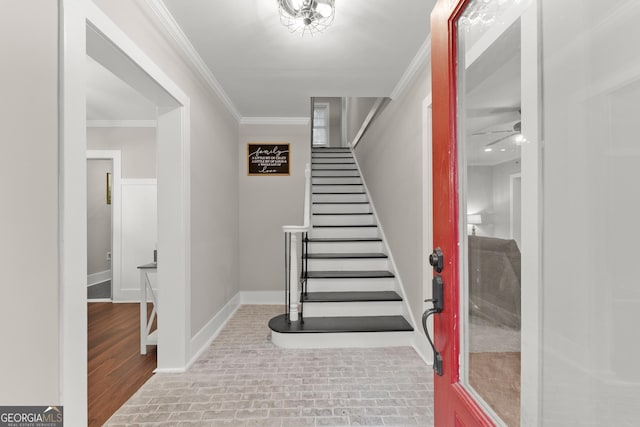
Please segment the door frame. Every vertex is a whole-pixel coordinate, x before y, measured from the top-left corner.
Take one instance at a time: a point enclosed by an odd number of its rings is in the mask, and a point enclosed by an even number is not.
[[[90,0],[59,0],[59,83],[60,87],[59,148],[59,253],[60,391],[60,403],[65,406],[65,419],[69,425],[85,425],[87,421],[87,327],[86,260],[87,252],[86,229],[86,55],[102,55],[99,62],[111,61],[108,69],[117,70],[117,76],[152,100],[158,107],[157,129],[158,163],[158,249],[163,260],[158,269],[158,283],[172,283],[164,288],[159,302],[158,371],[185,371],[189,359],[191,334],[190,309],[190,102],[188,97],[133,41]],[[102,46],[101,52],[92,52],[96,43]]]
[[[121,282],[121,274],[120,270],[122,261],[121,256],[121,194],[120,190],[121,172],[121,154],[120,150],[87,150],[86,155],[87,160],[111,160],[112,164],[111,201],[112,214],[111,217],[111,301],[118,301]]]

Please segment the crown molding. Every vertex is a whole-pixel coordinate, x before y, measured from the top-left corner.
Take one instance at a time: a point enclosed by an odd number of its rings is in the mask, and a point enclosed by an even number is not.
[[[157,127],[157,120],[86,120],[86,127],[95,128],[101,127],[122,128],[153,128]]]
[[[422,65],[427,61],[430,56],[431,50],[431,35],[429,35],[423,43],[395,87],[390,96],[391,99],[397,99],[407,88]]]
[[[221,100],[227,109],[239,123],[242,117],[233,103],[217,80],[191,43],[165,5],[162,0],[145,0],[146,3],[159,19],[164,28],[185,55],[195,70],[204,80],[210,88]]]
[[[240,119],[240,125],[308,125],[311,120],[307,117],[244,117]]]

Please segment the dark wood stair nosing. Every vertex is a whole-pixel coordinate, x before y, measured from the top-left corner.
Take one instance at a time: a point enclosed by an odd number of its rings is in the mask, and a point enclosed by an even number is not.
[[[336,317],[305,317],[303,321],[288,322],[285,314],[272,318],[269,322],[269,326],[272,331],[280,333],[361,333],[381,332],[383,333],[392,332],[412,332],[414,329],[404,317],[400,315],[392,316],[356,316],[348,317],[344,316]]]
[[[342,243],[363,242],[382,242],[382,239],[377,237],[364,237],[360,238],[308,238],[309,243]]]
[[[388,255],[381,253],[311,253],[307,255],[309,259],[323,260],[334,259],[350,260],[363,259],[388,259]]]
[[[378,226],[378,224],[350,224],[352,225],[346,224],[348,225],[314,225],[313,228],[373,228]]]
[[[364,271],[354,270],[345,270],[343,271],[308,271],[306,278],[309,279],[366,279],[389,278],[395,278],[395,275],[389,271],[381,270],[368,270]]]
[[[346,302],[391,302],[402,301],[402,297],[394,291],[342,291],[340,292],[308,292],[307,294],[303,294],[303,302],[324,303],[339,302],[337,303]]]
[[[344,213],[313,213],[312,215],[324,216],[331,215],[373,215],[373,212],[360,212],[362,213],[356,212],[348,212]]]
[[[364,204],[368,204],[371,202],[367,201],[358,201],[340,202],[333,201],[331,202],[312,202],[312,204],[316,204],[320,205],[327,204],[333,204],[346,205],[355,204],[359,205]]]

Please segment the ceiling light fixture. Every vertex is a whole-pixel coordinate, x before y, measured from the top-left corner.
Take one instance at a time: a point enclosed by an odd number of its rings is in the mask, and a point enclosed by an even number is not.
[[[303,37],[307,33],[312,35],[324,31],[333,21],[335,13],[335,0],[278,0],[279,9],[281,22],[293,33],[299,31]]]

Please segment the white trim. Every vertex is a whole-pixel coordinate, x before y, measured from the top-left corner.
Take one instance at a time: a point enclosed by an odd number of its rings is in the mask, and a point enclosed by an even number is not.
[[[93,286],[99,284],[100,284],[109,280],[111,280],[111,270],[107,270],[103,271],[87,275],[87,287]]]
[[[280,291],[240,291],[230,299],[220,311],[214,316],[191,338],[190,349],[191,358],[185,368],[174,369],[158,368],[154,372],[171,373],[177,373],[186,371],[191,367],[219,334],[233,316],[239,307],[243,305],[274,305],[283,304],[283,293]]]
[[[521,426],[538,426],[542,421],[542,318],[542,294],[544,287],[542,271],[543,186],[542,179],[542,103],[541,82],[542,74],[540,58],[539,1],[533,0],[521,16],[521,87],[522,131],[529,141],[521,147],[521,223],[527,226],[521,228],[522,252],[521,278],[521,407]]]
[[[514,189],[516,188],[515,183],[517,179],[521,180],[522,176],[521,173],[509,174],[509,192],[510,196],[509,201],[509,238],[514,240],[514,224],[515,220],[514,209]],[[517,241],[519,247],[521,247],[521,242]],[[520,200],[521,198],[521,192],[520,194]],[[521,181],[520,186],[521,188]]]
[[[104,127],[111,128],[153,128],[157,127],[157,120],[87,120],[85,125],[89,128],[100,128]]]
[[[200,75],[210,88],[220,99],[230,113],[232,114],[236,121],[240,122],[242,117],[233,103],[201,57],[186,36],[169,11],[161,0],[144,0],[148,7],[153,11],[160,21],[166,31],[177,44],[179,48],[190,62],[194,69]]]
[[[117,262],[112,262],[112,268],[114,279],[112,287],[112,298],[114,302],[139,302],[140,296],[140,285],[138,279],[134,283],[135,287],[122,287],[125,285],[122,278],[124,269],[122,257],[124,250],[124,246],[122,229],[123,211],[121,202],[117,217],[118,221],[118,232],[114,229],[113,254],[118,256]],[[125,187],[130,186],[152,186],[156,188],[156,198],[157,196],[157,179],[153,178],[120,178],[120,184],[117,188],[119,192],[118,196],[120,200],[125,192]],[[136,274],[136,280],[139,275]],[[115,216],[115,208],[114,210],[114,218]]]
[[[202,354],[211,344],[235,313],[241,304],[240,291],[235,296],[231,298],[219,312],[213,317],[191,338],[190,349],[191,358],[184,369],[180,370],[170,369],[156,369],[156,372],[161,372],[165,373],[172,372],[183,372],[189,369],[197,360]]]
[[[72,426],[86,425],[88,417],[87,404],[87,318],[86,261],[87,257],[86,156],[86,91],[84,78],[86,63],[86,35],[85,10],[89,0],[59,0],[59,43],[58,47],[59,87],[59,155],[58,159],[59,171],[58,191],[59,205],[58,231],[59,269],[58,285],[59,289],[59,403],[65,407],[65,424]]]
[[[366,181],[359,164],[355,151],[352,151],[353,158],[359,174],[372,212],[377,221],[378,229],[388,256],[388,259],[391,270],[395,275],[397,285],[403,300],[404,311],[409,318],[409,322],[414,328],[414,330],[419,326],[415,319],[408,303],[407,296],[401,277],[391,251],[388,245],[386,236],[378,215],[372,198],[369,190],[366,184]]]
[[[431,52],[431,35],[429,34],[421,46],[418,51],[391,93],[390,98],[393,99],[400,97],[410,84],[412,80],[421,67],[427,60]]]
[[[110,303],[114,302],[111,299],[107,298],[98,298],[94,299],[89,299],[88,298],[87,303],[102,303],[106,302]]]
[[[310,117],[242,117],[239,121],[239,125],[309,125],[310,121]]]
[[[423,101],[422,106],[422,197],[422,295],[422,301],[432,298],[432,284],[433,270],[428,261],[427,255],[433,251],[433,202],[432,197],[433,189],[432,166],[432,96],[430,92]],[[425,354],[419,353],[429,364],[433,364],[433,352],[429,345],[421,325],[417,326],[420,331],[415,337],[421,336],[424,344],[429,348]],[[421,302],[422,311],[432,308],[432,303]],[[428,325],[432,337],[434,336],[433,327],[432,316]]]
[[[284,291],[239,291],[240,300],[240,304],[245,305],[278,305],[280,304],[284,306]]]
[[[118,291],[121,286],[121,266],[122,262],[121,249],[121,218],[122,206],[121,177],[121,150],[87,150],[86,155],[86,159],[107,159],[112,161],[112,205],[111,243],[112,258],[111,262],[112,299],[119,297]]]
[[[380,98],[376,99],[371,108],[369,112],[365,118],[358,132],[351,143],[352,148],[355,148],[359,142],[375,116],[383,104],[386,98]]]

